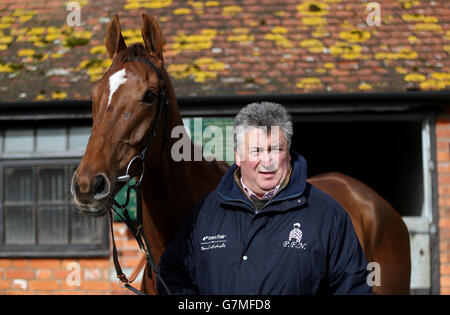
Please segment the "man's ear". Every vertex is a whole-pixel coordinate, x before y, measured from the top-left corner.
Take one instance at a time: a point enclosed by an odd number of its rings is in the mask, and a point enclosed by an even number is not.
[[[119,19],[117,15],[115,15],[109,24],[107,28],[105,43],[109,58],[113,59],[120,51],[127,48],[121,32],[120,24]]]
[[[143,14],[143,22],[141,32],[147,52],[151,55],[155,55],[157,57],[161,60],[163,60],[162,54],[163,46],[163,38],[161,30],[157,22],[153,17]]]
[[[241,166],[241,162],[238,152],[235,150],[234,149],[235,159],[236,164],[239,168]]]

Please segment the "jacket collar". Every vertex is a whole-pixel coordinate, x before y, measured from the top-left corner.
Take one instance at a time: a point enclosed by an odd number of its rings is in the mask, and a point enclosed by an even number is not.
[[[306,186],[307,172],[307,166],[306,161],[303,156],[291,150],[290,152],[291,158],[292,173],[288,185],[278,192],[269,203],[279,202],[292,199],[297,199],[303,195]],[[233,204],[238,203],[242,205],[242,201],[253,210],[254,208],[250,200],[246,197],[244,193],[236,182],[234,176],[235,171],[239,167],[234,163],[227,171],[221,180],[216,190],[222,201],[228,204]],[[292,204],[299,205],[298,201]],[[304,203],[304,198],[301,198],[302,202],[300,203]]]

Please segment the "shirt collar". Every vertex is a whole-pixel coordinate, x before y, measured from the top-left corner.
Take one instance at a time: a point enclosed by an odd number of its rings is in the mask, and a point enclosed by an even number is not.
[[[280,188],[281,184],[277,185],[276,187],[271,190],[267,192],[261,197],[260,197],[256,194],[244,184],[242,177],[241,176],[240,180],[242,187],[247,195],[250,199],[268,200],[270,199],[277,193]]]

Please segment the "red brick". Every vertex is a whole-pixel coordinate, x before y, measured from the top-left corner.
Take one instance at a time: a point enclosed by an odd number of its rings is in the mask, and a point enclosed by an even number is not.
[[[34,281],[29,281],[29,289],[32,290],[39,290],[48,291],[57,290],[59,287],[59,285],[57,281],[50,281],[32,280]]]
[[[441,276],[450,276],[450,263],[445,263],[447,264],[441,264],[440,266],[440,270]]]
[[[441,276],[441,282],[440,280],[441,286],[441,287],[448,288],[450,288],[450,276]]]
[[[98,258],[94,259],[80,259],[79,262],[81,266],[82,270],[84,268],[108,268],[111,266],[109,258],[101,259],[96,259]]]
[[[38,270],[36,274],[36,278],[40,280],[47,280],[52,278],[53,271],[50,269],[41,269],[43,270]]]
[[[440,218],[439,221],[439,225],[440,229],[450,229],[450,218]]]
[[[18,270],[12,269],[14,270],[6,270],[5,275],[6,279],[33,279],[35,278],[35,274],[34,270],[24,269],[16,269]]]
[[[440,162],[442,163],[438,163],[438,173],[450,173],[450,163],[446,163]]]
[[[81,281],[81,289],[85,290],[96,291],[106,291],[110,290],[111,286],[111,282],[109,281]]]
[[[448,152],[450,148],[450,142],[448,141],[442,140],[438,140],[437,143],[437,150],[440,151],[446,151]]]
[[[7,268],[11,267],[12,263],[12,260],[10,259],[0,259],[0,268]]]
[[[444,174],[438,174],[438,183],[441,184],[450,184],[450,175]]]
[[[441,251],[440,256],[440,263],[442,264],[446,263],[450,263],[450,252],[444,252],[442,253]]]
[[[11,287],[11,280],[0,280],[0,289],[2,290],[6,289],[10,289]]]
[[[441,288],[440,294],[443,295],[450,295],[450,288]]]
[[[443,138],[450,138],[450,129],[438,128],[436,130],[436,134],[438,139]]]
[[[30,260],[30,267],[33,268],[56,268],[60,267],[61,263],[60,259],[34,259]]]
[[[69,270],[61,269],[63,270],[55,270],[54,273],[54,278],[57,279],[67,279],[68,275],[73,271]]]
[[[13,264],[14,267],[19,268],[26,268],[28,267],[29,259],[14,259]]]

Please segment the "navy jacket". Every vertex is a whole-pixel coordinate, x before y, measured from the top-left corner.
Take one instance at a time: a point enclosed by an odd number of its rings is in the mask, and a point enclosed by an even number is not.
[[[258,211],[240,189],[234,178],[234,173],[237,168],[235,164],[230,167],[216,189],[199,202],[188,216],[183,226],[163,253],[158,267],[162,278],[174,294],[262,294],[372,294],[372,289],[365,283],[368,273],[366,260],[349,217],[343,208],[327,194],[306,182],[307,175],[306,160],[300,155],[291,151],[291,163],[293,168],[289,184],[275,195],[271,200]],[[165,290],[158,281],[158,292],[165,295]]]

